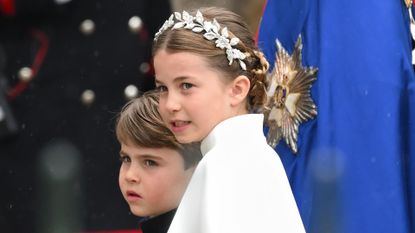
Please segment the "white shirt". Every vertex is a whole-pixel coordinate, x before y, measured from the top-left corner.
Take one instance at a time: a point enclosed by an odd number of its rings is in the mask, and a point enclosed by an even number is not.
[[[173,233],[277,233],[300,233],[305,232],[284,168],[276,152],[266,143],[266,139],[263,133],[263,114],[247,114],[230,118],[218,124],[201,143],[201,150],[204,157],[198,165],[183,197],[168,232]]]

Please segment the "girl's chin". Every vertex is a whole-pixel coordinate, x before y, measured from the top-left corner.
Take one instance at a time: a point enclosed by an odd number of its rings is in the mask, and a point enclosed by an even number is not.
[[[200,142],[202,140],[192,138],[188,138],[184,137],[176,136],[177,141],[182,144],[188,144]]]

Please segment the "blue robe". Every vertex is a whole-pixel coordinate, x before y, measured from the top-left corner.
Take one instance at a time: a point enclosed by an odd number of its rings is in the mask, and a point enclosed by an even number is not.
[[[403,0],[385,0],[381,1],[365,0],[302,0],[292,1],[268,0],[259,30],[258,43],[273,66],[275,56],[275,41],[277,37],[288,51],[292,52],[297,37],[301,34],[303,41],[303,65],[319,67],[317,79],[311,88],[311,95],[317,105],[318,115],[315,119],[302,124],[299,129],[298,144],[298,154],[294,156],[284,142],[280,142],[276,149],[281,158],[290,181],[307,232],[334,232],[338,233],[383,232],[405,233],[414,232],[415,144],[415,80],[411,59],[411,42],[409,28],[409,16]]]

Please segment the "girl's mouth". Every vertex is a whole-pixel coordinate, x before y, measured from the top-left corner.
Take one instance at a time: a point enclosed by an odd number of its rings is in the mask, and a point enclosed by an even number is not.
[[[171,129],[173,132],[174,133],[179,133],[183,131],[190,125],[191,121],[172,121],[171,124]]]
[[[187,125],[190,124],[190,121],[174,121],[171,123],[173,127],[182,127]]]

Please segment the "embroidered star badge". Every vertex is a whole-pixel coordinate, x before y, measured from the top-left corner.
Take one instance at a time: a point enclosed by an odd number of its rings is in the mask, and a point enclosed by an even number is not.
[[[299,36],[296,43],[291,57],[277,39],[276,44],[277,48],[275,64],[273,71],[267,77],[267,100],[265,108],[265,120],[269,128],[267,139],[268,144],[274,147],[283,139],[295,155],[298,151],[297,146],[298,128],[301,123],[314,118],[317,114],[316,106],[310,95],[310,90],[313,82],[316,80],[317,68],[302,66],[302,43],[301,36]]]

